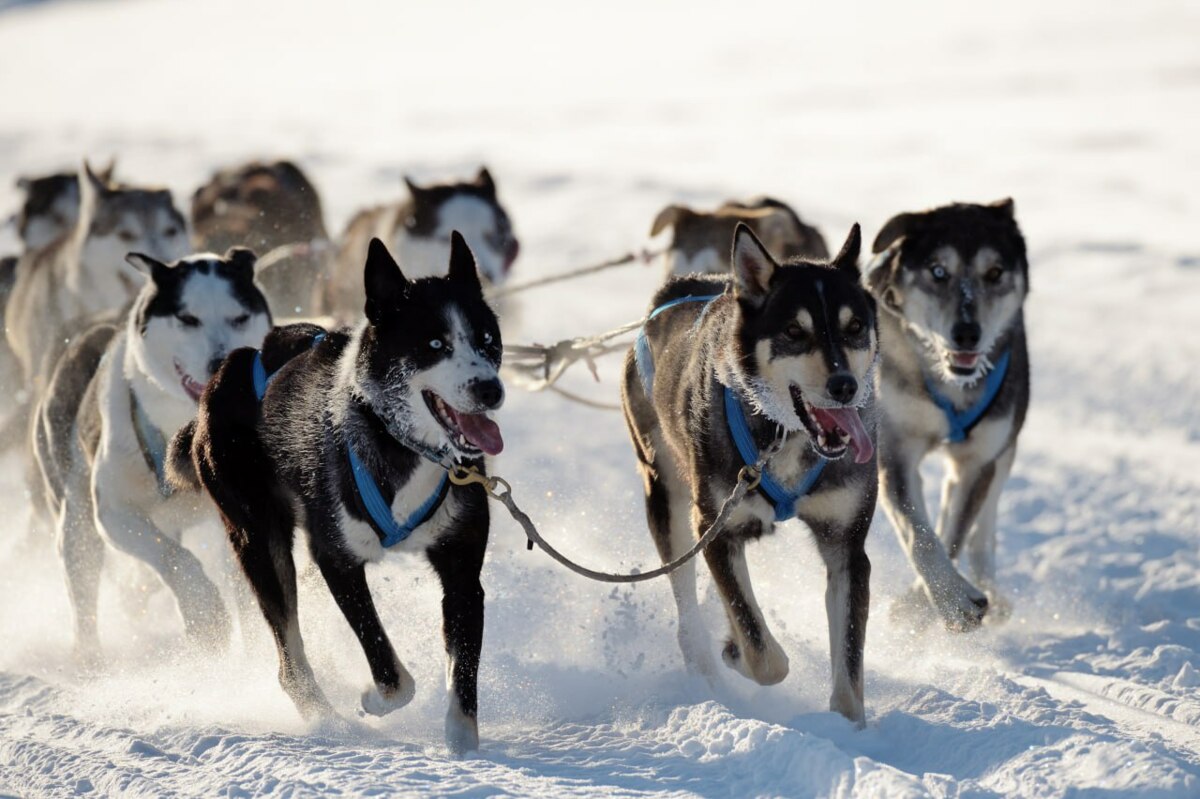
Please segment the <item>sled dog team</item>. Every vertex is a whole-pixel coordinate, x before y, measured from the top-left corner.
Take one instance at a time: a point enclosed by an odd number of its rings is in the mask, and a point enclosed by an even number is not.
[[[15,218],[25,251],[0,261],[0,297],[7,336],[0,350],[0,373],[12,390],[0,446],[27,448],[35,525],[53,527],[66,572],[78,658],[98,662],[97,599],[105,550],[109,545],[146,563],[173,593],[189,640],[212,648],[227,645],[231,623],[217,588],[180,536],[216,511],[278,649],[280,683],[305,718],[334,715],[306,655],[298,619],[295,532],[302,528],[313,561],[364,650],[372,677],[361,707],[382,716],[410,702],[416,685],[389,641],[365,579],[364,566],[392,550],[424,553],[441,581],[448,684],[447,743],[455,753],[477,748],[477,681],[485,608],[480,576],[490,525],[485,487],[450,479],[464,468],[483,473],[504,442],[492,413],[503,404],[501,327],[484,291],[505,281],[520,247],[487,169],[468,181],[426,186],[407,180],[407,199],[359,212],[336,241],[328,237],[316,188],[294,163],[256,162],[218,172],[193,197],[189,224],[166,190],[124,183],[110,166],[20,181],[26,203]],[[651,235],[670,231],[665,283],[655,295],[623,369],[622,405],[644,487],[648,530],[664,564],[690,549],[741,480],[751,487],[702,556],[728,616],[729,631],[719,653],[726,666],[765,686],[787,676],[788,656],[769,630],[751,584],[744,547],[793,517],[805,522],[825,563],[833,710],[863,724],[863,659],[871,566],[864,549],[878,494],[917,575],[893,611],[937,617],[949,629],[967,631],[1008,612],[994,575],[997,507],[1030,397],[1022,307],[1029,283],[1026,249],[1010,200],[897,214],[877,233],[864,268],[858,224],[832,258],[821,234],[779,200],[760,198],[703,211],[672,204],[656,216]],[[680,648],[689,672],[717,679],[716,650],[703,628],[697,594],[696,559],[670,574]],[[919,465],[935,451],[947,464],[937,523],[925,506]],[[273,314],[333,323],[274,324]]]

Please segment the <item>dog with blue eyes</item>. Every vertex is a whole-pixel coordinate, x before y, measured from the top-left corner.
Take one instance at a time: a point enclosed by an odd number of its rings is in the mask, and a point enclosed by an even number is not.
[[[487,496],[479,484],[459,484],[450,479],[472,469],[483,472],[485,456],[499,454],[504,443],[491,415],[504,401],[500,379],[501,339],[496,316],[485,301],[475,260],[462,235],[451,233],[449,265],[444,275],[408,280],[379,238],[370,241],[364,269],[365,317],[355,328],[329,331],[308,323],[281,327],[267,336],[261,351],[243,349],[230,354],[202,398],[197,421],[176,435],[169,460],[176,485],[205,489],[218,506],[230,540],[278,647],[280,684],[305,718],[335,717],[306,656],[299,625],[293,548],[296,528],[303,530],[314,561],[362,647],[373,678],[360,699],[363,711],[381,716],[404,706],[415,696],[415,682],[393,649],[367,586],[364,565],[397,551],[424,555],[441,580],[449,698],[445,726],[446,743],[456,753],[478,748],[477,681],[484,622],[484,593],[479,579],[489,531]]]
[[[894,609],[904,616],[932,609],[949,630],[966,631],[978,627],[987,615],[1002,620],[1010,609],[997,590],[995,568],[997,512],[1000,493],[1012,467],[1029,400],[1029,365],[1022,308],[1029,286],[1026,248],[1010,198],[986,205],[958,203],[921,212],[899,214],[888,221],[876,237],[866,281],[880,308],[882,359],[878,372],[880,485],[884,507],[918,576],[913,589]],[[936,529],[925,505],[919,467],[926,456],[940,454],[947,465]],[[964,558],[968,577],[955,567]]]

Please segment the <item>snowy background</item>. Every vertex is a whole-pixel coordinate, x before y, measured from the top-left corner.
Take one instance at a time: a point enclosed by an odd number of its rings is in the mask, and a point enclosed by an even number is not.
[[[423,562],[398,556],[368,571],[386,626],[419,685],[415,703],[383,720],[354,715],[369,670],[351,633],[322,586],[303,591],[302,619],[310,656],[331,701],[358,725],[350,735],[305,727],[276,682],[276,658],[258,619],[222,658],[188,652],[169,595],[110,552],[100,631],[111,669],[85,681],[72,668],[66,595],[51,541],[29,538],[18,457],[0,464],[0,794],[167,796],[361,794],[569,796],[1200,796],[1200,378],[1200,191],[1200,7],[1183,1],[850,4],[548,3],[287,3],[282,0],[95,0],[21,4],[0,11],[0,211],[16,210],[15,177],[116,156],[121,179],[170,185],[182,206],[213,169],[251,156],[293,156],[320,187],[331,231],[360,206],[400,196],[402,173],[433,180],[491,166],[523,243],[515,280],[599,261],[642,245],[655,212],[672,200],[704,204],[765,191],[789,201],[836,246],[854,220],[872,235],[891,214],[954,200],[989,201],[1011,194],[1031,248],[1033,405],[1001,511],[999,579],[1016,604],[1011,622],[966,636],[898,628],[887,613],[912,576],[882,513],[867,544],[875,569],[866,662],[867,729],[859,731],[829,712],[823,569],[805,530],[793,521],[749,552],[757,592],[793,667],[782,685],[761,689],[730,673],[718,695],[685,677],[674,639],[673,610],[665,582],[613,590],[566,574],[541,553],[527,553],[515,524],[495,522],[483,579],[488,598],[478,755],[452,760],[442,744],[443,668],[436,580]],[[496,465],[549,538],[586,564],[615,570],[655,564],[621,416],[514,391],[499,418],[508,446]],[[635,266],[523,296],[508,339],[527,343],[598,331],[640,317],[661,272]],[[190,539],[219,573],[226,546],[214,523]],[[598,384],[576,374],[569,385],[601,400],[617,397],[613,363]],[[712,632],[724,625],[710,584],[702,583]],[[15,249],[15,232],[3,230],[0,251]]]

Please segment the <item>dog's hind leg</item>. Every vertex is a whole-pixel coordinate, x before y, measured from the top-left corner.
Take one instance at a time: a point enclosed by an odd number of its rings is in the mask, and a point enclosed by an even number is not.
[[[462,522],[466,528],[453,544],[436,544],[428,550],[429,559],[440,579],[443,589],[443,635],[448,659],[447,668],[448,709],[445,721],[445,736],[447,745],[452,752],[457,754],[478,749],[478,674],[484,627],[484,592],[479,579],[486,547],[489,520],[484,493],[478,491],[476,511]]]
[[[762,685],[772,685],[780,682],[788,675],[789,663],[787,655],[770,632],[752,590],[744,551],[745,537],[756,537],[756,533],[744,528],[740,529],[731,527],[704,550],[704,554],[726,609],[732,635],[723,650],[723,659],[728,666],[748,678]],[[713,519],[705,517],[698,529],[706,529]],[[751,525],[762,524],[757,519]]]
[[[415,681],[399,660],[381,623],[365,577],[364,565],[361,561],[348,562],[346,557],[325,552],[313,551],[313,557],[339,608],[357,637],[368,661],[374,684],[363,692],[361,702],[364,711],[377,716],[385,715],[407,704],[415,695]],[[338,534],[320,536],[326,540],[337,540]]]
[[[1015,443],[995,460],[995,472],[974,525],[967,537],[965,545],[965,555],[973,578],[989,598],[990,615],[995,614],[997,620],[1005,620],[1011,614],[1011,604],[998,590],[996,582],[995,556],[999,500],[1015,458],[1016,450]]]
[[[869,606],[871,565],[863,547],[871,519],[869,514],[851,523],[849,529],[836,531],[814,528],[820,553],[827,568],[827,584],[825,598],[829,634],[832,686],[829,708],[861,726],[865,723],[863,692],[863,655]]]
[[[100,577],[104,559],[104,543],[94,526],[90,495],[86,485],[73,485],[69,483],[57,519],[57,541],[59,553],[64,563],[66,580],[73,616],[75,657],[83,667],[92,668],[98,665],[101,653],[98,635],[97,610]]]

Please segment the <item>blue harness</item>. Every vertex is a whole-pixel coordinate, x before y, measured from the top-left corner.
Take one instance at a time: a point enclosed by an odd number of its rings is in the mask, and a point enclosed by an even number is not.
[[[794,517],[796,502],[813,490],[828,462],[825,458],[819,458],[816,464],[791,488],[785,487],[763,470],[758,488],[774,506],[776,522],[782,522]],[[752,436],[744,410],[734,391],[727,386],[723,386],[724,407],[730,434],[744,464],[753,467],[759,459],[759,452]],[[651,350],[644,326],[639,330],[634,347],[635,363],[647,395],[652,393],[655,369]],[[647,318],[647,323],[667,309],[684,303],[705,302],[706,307],[695,323],[697,327],[712,301],[723,295],[694,296],[689,295],[666,303],[654,309]]]
[[[988,411],[1003,385],[1008,369],[1011,351],[1009,350],[1002,355],[986,378],[983,395],[976,403],[961,411],[957,410],[950,400],[938,392],[931,378],[925,377],[927,391],[934,403],[941,409],[947,420],[949,430],[946,441],[950,443],[960,443],[966,440],[972,430]]]
[[[429,520],[442,504],[448,491],[449,483],[448,473],[444,472],[433,494],[423,503],[402,523],[395,520],[390,507],[369,471],[351,446],[347,444],[348,460],[358,496],[383,547],[390,548],[407,539],[421,525]],[[274,375],[267,373],[261,358],[261,350],[255,353],[252,369],[252,379],[257,398],[261,402]],[[314,347],[325,337],[325,333],[318,333],[311,342]]]
[[[154,472],[158,490],[161,496],[167,498],[173,495],[174,489],[166,479],[165,468],[165,459],[167,443],[163,433],[151,422],[131,387],[130,392],[130,401],[135,433],[139,446],[148,467]]]

